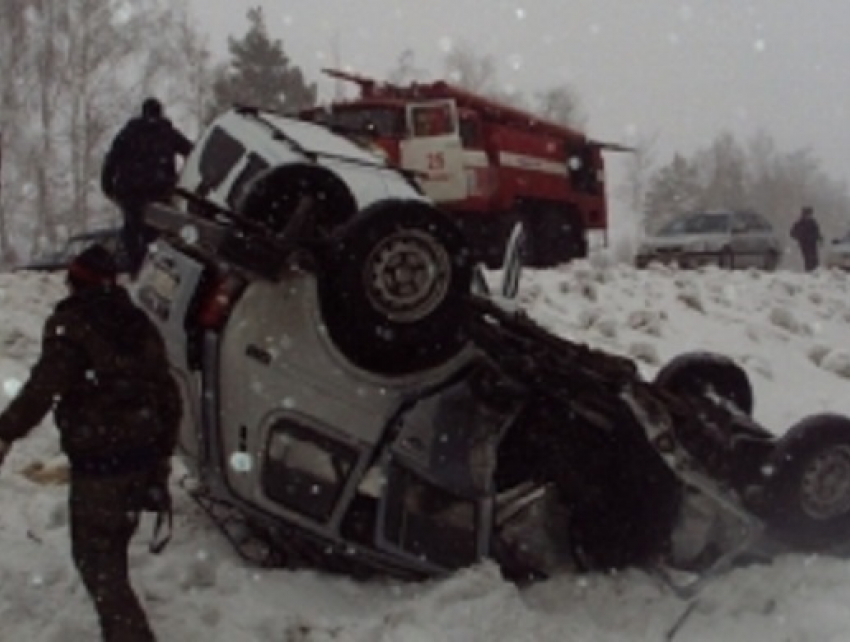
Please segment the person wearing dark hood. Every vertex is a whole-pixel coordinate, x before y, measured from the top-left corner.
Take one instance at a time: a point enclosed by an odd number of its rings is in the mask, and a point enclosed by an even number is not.
[[[795,222],[791,229],[790,234],[798,243],[804,262],[805,271],[810,272],[816,269],[819,265],[818,246],[822,241],[822,237],[819,225],[813,215],[813,209],[810,207],[803,207],[800,218]]]
[[[169,372],[163,340],[148,317],[133,304],[125,289],[117,285],[114,258],[103,246],[95,245],[82,252],[70,265],[67,276],[70,295],[58,303],[44,325],[41,354],[23,387],[0,415],[0,464],[15,441],[25,436],[51,411],[60,435],[60,444],[70,463],[69,513],[72,557],[96,610],[104,642],[150,642],[156,639],[129,580],[128,549],[142,510],[158,512],[157,526],[163,525],[159,518],[167,514],[170,527],[169,462],[176,443],[183,405],[177,385]]]
[[[117,203],[122,211],[124,219],[122,238],[128,262],[128,272],[136,274],[143,260],[147,246],[156,236],[144,222],[144,206],[151,202],[168,200],[176,183],[177,177],[175,163],[177,155],[186,157],[192,149],[192,143],[171,122],[164,114],[162,104],[155,98],[148,98],[143,102],[141,115],[132,118],[116,136],[104,160],[101,178],[102,190],[107,197]]]

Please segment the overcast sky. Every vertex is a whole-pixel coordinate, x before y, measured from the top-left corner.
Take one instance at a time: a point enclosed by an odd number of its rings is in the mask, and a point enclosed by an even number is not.
[[[850,77],[850,1],[833,0],[429,0],[190,0],[216,54],[225,56],[227,34],[242,36],[247,28],[246,6],[263,5],[270,33],[282,40],[286,53],[314,79],[322,66],[333,65],[336,50],[343,65],[370,75],[385,76],[406,48],[414,50],[417,64],[439,75],[446,49],[459,39],[497,60],[501,82],[527,93],[565,83],[576,88],[586,113],[589,134],[602,140],[629,141],[637,134],[659,134],[658,158],[665,163],[675,149],[690,153],[725,129],[746,137],[760,128],[773,135],[783,152],[809,146],[830,175],[850,181]],[[328,97],[333,84],[322,80],[319,92]]]

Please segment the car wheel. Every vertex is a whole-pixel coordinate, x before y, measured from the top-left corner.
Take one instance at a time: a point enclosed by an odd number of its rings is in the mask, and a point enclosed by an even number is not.
[[[688,395],[717,400],[732,405],[748,416],[752,415],[754,403],[752,387],[747,373],[731,359],[723,355],[709,352],[692,352],[677,356],[669,362],[659,371],[654,380],[655,384],[677,395]]]
[[[723,269],[733,270],[736,266],[736,258],[734,252],[729,248],[724,248],[718,256],[718,266]]]
[[[439,211],[424,202],[392,200],[380,203],[365,210],[341,230],[339,236],[320,257],[318,274],[323,318],[331,338],[343,354],[359,367],[382,374],[400,375],[439,365],[459,352],[465,342],[463,315],[472,280],[470,254],[459,229]]]
[[[832,414],[821,414],[806,418],[796,424],[779,441],[772,456],[764,469],[769,476],[754,510],[762,516],[777,537],[802,548],[820,547],[845,541],[850,535],[850,418]]]
[[[778,266],[779,262],[779,253],[774,250],[771,250],[766,253],[764,261],[764,270],[772,272],[776,270]]]

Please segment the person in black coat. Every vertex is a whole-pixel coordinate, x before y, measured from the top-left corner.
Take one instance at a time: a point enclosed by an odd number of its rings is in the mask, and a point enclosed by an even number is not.
[[[104,160],[101,179],[104,194],[119,205],[124,217],[122,240],[128,260],[128,271],[134,275],[141,265],[148,243],[152,241],[155,235],[144,223],[143,211],[146,204],[155,201],[164,201],[169,198],[177,180],[175,161],[178,155],[186,157],[192,149],[192,144],[171,122],[164,114],[161,103],[155,98],[148,98],[143,102],[141,115],[132,118],[116,136]]]
[[[97,612],[104,642],[152,642],[156,639],[129,577],[128,550],[142,511],[170,513],[168,484],[169,460],[175,449],[183,410],[179,386],[170,373],[165,345],[154,324],[131,300],[126,290],[116,283],[116,267],[109,251],[97,244],[80,253],[70,264],[67,276],[69,295],[58,303],[44,325],[42,351],[26,383],[0,414],[0,464],[16,442],[26,436],[52,411],[62,447],[70,462],[69,519],[72,558]]]
[[[801,216],[794,224],[791,229],[790,236],[796,240],[800,248],[804,263],[805,269],[808,273],[814,270],[819,266],[818,247],[822,240],[820,228],[818,223],[813,216],[813,209],[810,207],[804,207],[801,212]]]

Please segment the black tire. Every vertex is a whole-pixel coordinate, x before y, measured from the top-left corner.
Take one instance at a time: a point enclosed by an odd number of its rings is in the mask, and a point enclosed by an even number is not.
[[[709,399],[716,398],[733,405],[746,415],[752,416],[754,401],[752,387],[747,373],[731,359],[723,355],[709,352],[690,352],[677,356],[665,365],[655,377],[654,383],[674,394],[686,396],[696,396]]]
[[[357,210],[354,198],[342,180],[325,168],[313,165],[288,165],[264,170],[247,184],[236,204],[237,213],[265,227],[274,235],[280,235],[285,229],[303,196],[309,196],[314,200],[316,232],[326,236],[352,218]]]
[[[401,375],[436,366],[456,355],[465,344],[464,322],[465,300],[471,290],[472,270],[469,251],[459,230],[446,216],[424,202],[391,200],[382,202],[365,210],[341,230],[339,236],[319,258],[319,288],[323,318],[331,338],[343,354],[359,367],[384,375]]]
[[[522,219],[525,228],[527,241],[526,264],[532,267],[548,268],[573,259],[586,257],[587,251],[583,222],[579,213],[573,208],[567,208],[557,204],[540,202],[528,203],[523,209]]]
[[[773,272],[778,268],[779,262],[779,256],[778,252],[774,251],[770,251],[765,254],[764,269],[766,271]]]
[[[718,256],[718,266],[722,269],[734,270],[736,266],[736,258],[734,252],[729,248],[724,248]]]
[[[764,518],[775,537],[803,549],[815,549],[846,542],[850,535],[850,418],[833,414],[821,414],[806,418],[796,424],[779,441],[765,469],[770,475],[752,510]]]

